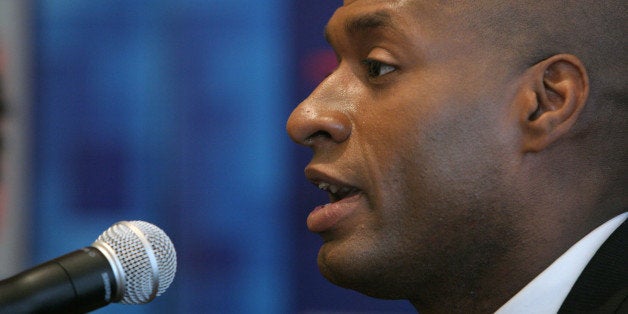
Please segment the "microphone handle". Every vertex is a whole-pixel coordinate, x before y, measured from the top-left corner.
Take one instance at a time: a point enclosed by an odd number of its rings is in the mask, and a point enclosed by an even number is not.
[[[113,301],[117,289],[114,274],[107,258],[97,249],[93,247],[86,247],[44,263],[4,280],[0,281],[0,313],[85,313],[104,306]]]

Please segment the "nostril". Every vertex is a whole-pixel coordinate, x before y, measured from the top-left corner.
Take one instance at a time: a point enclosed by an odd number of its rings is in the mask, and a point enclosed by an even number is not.
[[[306,138],[304,142],[305,142],[306,145],[310,145],[313,143],[314,139],[319,138],[331,139],[333,137],[328,132],[324,131],[317,131]]]

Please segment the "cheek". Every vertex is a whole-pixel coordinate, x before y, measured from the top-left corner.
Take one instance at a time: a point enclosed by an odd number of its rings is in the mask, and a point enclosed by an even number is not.
[[[414,224],[420,205],[426,201],[427,197],[417,183],[429,183],[428,176],[429,171],[422,164],[419,152],[415,133],[395,128],[390,128],[390,123],[388,128],[371,132],[361,150],[363,152],[362,157],[368,166],[368,175],[370,190],[369,200],[372,210],[373,228],[380,230],[382,237],[393,237],[404,229],[403,224],[408,223]],[[402,125],[397,121],[396,125]]]
[[[508,152],[514,148],[507,146],[510,139],[504,136],[504,112],[498,109],[498,104],[505,101],[491,97],[489,92],[482,93],[480,88],[465,92],[464,86],[454,86],[456,80],[447,84],[436,83],[439,77],[450,77],[436,73],[415,80],[386,93],[369,95],[369,102],[364,102],[365,108],[357,107],[355,131],[364,163],[369,165],[368,172],[371,186],[375,187],[374,208],[380,208],[383,216],[393,208],[407,215],[423,216],[428,212],[433,215],[447,216],[445,208],[465,208],[464,204],[475,200],[498,184],[508,160]]]
[[[506,147],[496,140],[495,133],[501,132],[492,127],[487,115],[471,109],[465,110],[463,106],[448,111],[444,105],[430,112],[416,110],[414,114],[398,115],[396,122],[388,122],[372,132],[368,141],[370,145],[367,151],[373,153],[371,164],[375,170],[373,183],[381,193],[378,194],[378,208],[395,208],[406,210],[406,214],[425,215],[426,211],[442,212],[443,208],[464,207],[464,203],[479,197],[498,182],[504,160],[501,156]]]

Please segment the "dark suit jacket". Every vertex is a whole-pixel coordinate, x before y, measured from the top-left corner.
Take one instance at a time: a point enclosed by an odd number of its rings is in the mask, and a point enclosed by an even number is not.
[[[628,314],[628,220],[625,220],[602,245],[585,268],[579,277],[563,303],[558,313],[615,313]]]

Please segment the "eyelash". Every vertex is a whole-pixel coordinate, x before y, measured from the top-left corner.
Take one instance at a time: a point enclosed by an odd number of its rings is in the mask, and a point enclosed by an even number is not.
[[[376,60],[370,59],[365,59],[360,62],[366,66],[367,74],[370,78],[376,78],[387,74],[396,70],[397,69],[393,66]],[[383,69],[385,73],[381,73]],[[384,67],[384,69],[381,68]]]

